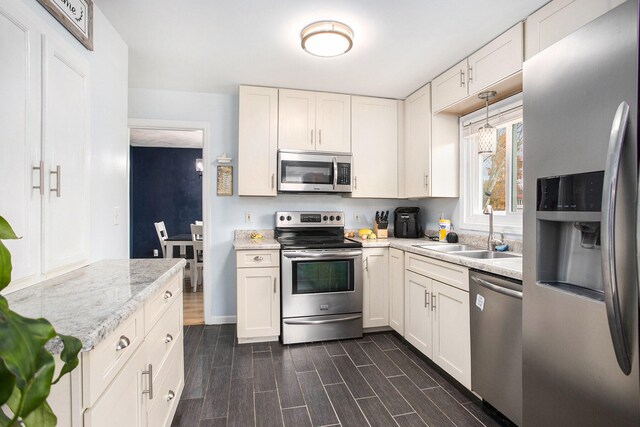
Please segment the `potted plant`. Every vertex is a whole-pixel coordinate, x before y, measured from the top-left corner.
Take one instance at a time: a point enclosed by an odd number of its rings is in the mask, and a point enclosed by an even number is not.
[[[57,419],[46,400],[49,395],[52,385],[59,381],[61,377],[76,368],[79,363],[78,355],[82,347],[81,341],[74,337],[58,334],[47,319],[29,319],[10,310],[7,299],[0,295],[0,427],[16,426],[41,427],[56,426]],[[0,292],[10,284],[12,266],[10,253],[2,241],[18,239],[8,222],[0,215]],[[60,356],[63,365],[55,381],[55,358],[45,347],[48,341],[55,337],[59,337],[64,346]]]

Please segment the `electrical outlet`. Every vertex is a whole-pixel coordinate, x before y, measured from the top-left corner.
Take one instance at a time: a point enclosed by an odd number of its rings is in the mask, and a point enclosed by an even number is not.
[[[153,255],[154,257],[158,257],[159,255],[158,249],[154,249],[153,251]]]
[[[355,212],[354,215],[354,222],[356,223],[360,223],[361,221],[361,214],[359,212]]]
[[[245,212],[245,223],[252,223],[253,221],[253,216],[252,212]]]
[[[119,225],[120,214],[119,213],[119,207],[114,207],[114,221],[113,225]]]

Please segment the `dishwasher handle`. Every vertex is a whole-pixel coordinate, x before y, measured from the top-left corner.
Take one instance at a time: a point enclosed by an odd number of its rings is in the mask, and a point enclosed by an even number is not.
[[[522,299],[524,293],[517,291],[510,289],[491,283],[488,281],[475,276],[471,276],[472,280],[479,285],[490,290],[512,297],[519,299]]]

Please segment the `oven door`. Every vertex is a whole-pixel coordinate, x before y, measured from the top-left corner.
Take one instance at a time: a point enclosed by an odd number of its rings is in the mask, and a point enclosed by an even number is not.
[[[278,151],[278,192],[351,192],[351,156],[328,153],[311,153]]]
[[[327,315],[346,313],[361,313],[363,304],[362,275],[362,250],[344,249],[333,249],[329,250],[282,250],[282,318]]]

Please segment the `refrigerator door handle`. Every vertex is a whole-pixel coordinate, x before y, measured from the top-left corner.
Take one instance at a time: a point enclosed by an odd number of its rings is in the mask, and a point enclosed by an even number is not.
[[[623,101],[619,106],[615,114],[612,125],[607,156],[602,199],[601,254],[605,303],[610,333],[616,357],[620,368],[625,375],[629,375],[631,371],[631,363],[628,344],[625,338],[620,302],[616,269],[615,236],[615,223],[618,179],[622,149],[629,117],[629,105]]]

